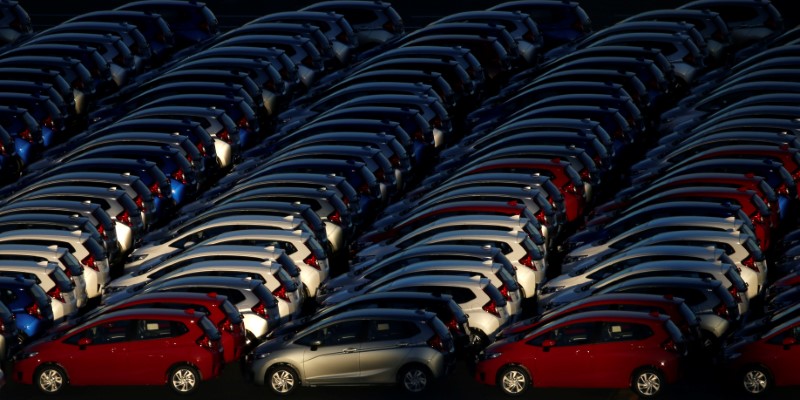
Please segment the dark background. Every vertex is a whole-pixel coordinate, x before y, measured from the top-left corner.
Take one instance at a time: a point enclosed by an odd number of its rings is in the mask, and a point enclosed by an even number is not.
[[[747,398],[716,367],[707,365],[688,365],[687,374],[679,385],[669,389],[661,399],[695,400],[724,398],[731,400]],[[207,4],[217,17],[222,31],[230,30],[262,15],[275,12],[299,9],[317,1],[301,0],[284,1],[252,0],[207,0]],[[502,2],[494,0],[425,1],[421,0],[396,0],[390,2],[403,18],[409,32],[443,16],[462,11],[484,9]],[[36,31],[62,22],[77,14],[95,10],[111,9],[127,2],[118,0],[96,1],[74,0],[18,0],[30,15]],[[631,15],[648,10],[674,8],[688,2],[684,0],[584,0],[579,2],[591,18],[595,30],[608,26]],[[192,399],[203,400],[223,400],[234,397],[238,399],[267,398],[273,397],[265,387],[257,387],[242,380],[238,366],[229,364],[221,378],[203,383]],[[476,383],[462,362],[455,373],[429,391],[416,397],[420,399],[506,399],[497,389]],[[147,398],[179,398],[164,387],[92,387],[88,388],[71,388],[58,399],[93,400],[139,400]],[[401,399],[410,398],[398,389],[374,387],[345,387],[341,388],[303,388],[291,397],[295,399]],[[629,390],[535,389],[524,396],[543,399],[576,400],[607,399],[611,400],[636,399],[635,395]],[[53,399],[54,397],[41,395],[32,387],[9,383],[0,393],[0,400],[13,400]],[[772,0],[784,18],[786,29],[798,24],[797,14],[791,12],[791,0]],[[790,388],[775,390],[766,399],[800,399],[800,390]],[[597,369],[614,366],[597,365]],[[105,368],[99,365],[86,368]],[[4,369],[7,375],[12,371]]]

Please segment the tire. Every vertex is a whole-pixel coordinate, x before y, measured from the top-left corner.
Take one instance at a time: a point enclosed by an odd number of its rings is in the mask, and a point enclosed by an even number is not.
[[[194,367],[187,365],[181,365],[172,369],[169,374],[167,384],[171,390],[180,395],[187,395],[196,391],[200,381],[200,376],[198,372]]]
[[[531,386],[531,379],[526,371],[522,368],[514,366],[504,368],[498,376],[496,383],[499,389],[505,394],[511,396],[519,396],[525,393]]]
[[[751,367],[745,368],[741,375],[742,388],[750,395],[757,396],[762,395],[770,389],[772,385],[770,373],[765,369],[758,366],[749,366]]]
[[[54,395],[63,392],[68,383],[67,375],[63,369],[54,365],[45,365],[38,368],[34,375],[34,384],[40,392],[49,395]]]
[[[641,398],[653,398],[661,394],[665,385],[663,374],[654,368],[647,367],[637,370],[633,375],[631,385],[631,390]]]
[[[295,370],[288,366],[281,365],[273,367],[268,371],[265,381],[273,393],[279,395],[288,395],[294,392],[300,384],[300,380]]]
[[[403,368],[398,375],[398,383],[405,392],[415,394],[424,392],[432,384],[432,377],[428,369],[420,365],[410,365]]]

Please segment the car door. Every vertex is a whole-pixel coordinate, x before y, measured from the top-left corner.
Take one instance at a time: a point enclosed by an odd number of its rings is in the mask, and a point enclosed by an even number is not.
[[[146,384],[150,385],[163,383],[165,376],[176,360],[186,359],[190,356],[180,344],[187,341],[178,338],[190,330],[180,321],[161,320],[154,318],[133,320],[133,340],[129,343],[128,368],[130,379],[129,384]]]
[[[527,366],[531,370],[532,380],[539,383],[540,387],[574,387],[577,381],[581,382],[581,387],[590,387],[590,383],[596,382],[594,375],[602,366],[594,365],[590,349],[595,336],[596,322],[586,322],[558,326],[540,335],[528,342],[532,347],[534,362]]]
[[[395,382],[399,366],[403,366],[403,361],[413,349],[413,338],[421,332],[419,328],[413,321],[391,320],[373,320],[368,322],[367,339],[362,343],[360,353],[360,381],[364,383],[384,384]]]
[[[70,378],[70,382],[75,385],[123,385],[132,383],[129,379],[134,371],[128,366],[128,357],[130,353],[128,349],[130,320],[118,320],[116,321],[106,321],[94,324],[78,332],[64,340],[63,352],[61,356],[62,364]]]
[[[800,352],[800,325],[796,324],[795,325],[774,336],[767,341],[768,345],[776,347],[769,352],[770,356],[766,361],[769,362],[775,381],[782,385],[796,385],[800,380],[796,372],[792,372],[793,370],[792,366],[796,365]]]
[[[593,386],[598,387],[624,387],[629,381],[632,371],[641,365],[642,360],[647,358],[643,355],[653,351],[651,342],[644,340],[654,334],[651,328],[647,325],[628,322],[606,321],[600,323],[597,342],[592,347],[592,358],[597,367],[591,375],[594,379]],[[613,368],[604,368],[604,366],[613,366]]]
[[[303,353],[303,366],[305,379],[308,384],[352,384],[358,382],[360,373],[359,364],[359,352],[365,332],[365,321],[343,321],[327,325],[308,335],[303,337],[305,344],[309,346]]]

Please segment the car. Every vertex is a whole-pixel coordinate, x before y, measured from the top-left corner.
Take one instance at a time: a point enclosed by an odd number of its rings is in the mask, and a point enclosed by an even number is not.
[[[297,202],[286,202],[263,200],[247,200],[234,202],[227,204],[219,205],[207,210],[202,213],[204,219],[235,215],[263,215],[286,216],[296,216],[302,219],[314,233],[315,238],[325,249],[330,256],[336,251],[342,250],[344,245],[344,236],[342,231],[336,224],[326,224],[313,209],[311,205],[304,204]],[[158,230],[169,231],[185,223],[195,216],[189,213],[183,213],[168,224]],[[280,179],[276,179],[276,184],[280,183]]]
[[[494,343],[483,351],[476,366],[475,379],[482,384],[496,385],[504,394],[519,395],[527,391],[534,383],[538,387],[576,387],[629,388],[640,397],[649,398],[661,393],[665,386],[676,382],[679,376],[679,367],[686,354],[684,337],[667,315],[619,311],[592,311],[569,315],[551,322],[526,335]],[[590,368],[584,357],[591,357],[615,368],[605,368],[602,373]],[[592,348],[591,354],[580,350],[587,347]],[[577,381],[566,376],[583,378]],[[634,349],[631,342],[638,343]]]
[[[190,220],[170,231],[155,231],[145,238],[144,245],[139,247],[132,252],[125,266],[126,270],[131,270],[148,261],[192,247],[209,238],[227,232],[246,229],[252,229],[258,227],[270,227],[290,231],[298,231],[304,233],[309,233],[309,229],[301,219],[293,217],[263,216],[238,216],[234,215],[210,219],[200,224],[195,224]]]
[[[244,355],[244,351],[247,341],[243,315],[239,311],[226,296],[211,292],[205,294],[199,293],[159,292],[143,294],[115,304],[97,309],[79,318],[84,321],[117,311],[128,309],[173,309],[182,310],[191,309],[203,313],[217,328],[221,334],[221,343],[224,350],[224,359],[226,363],[237,361]]]
[[[0,5],[0,46],[10,45],[22,40],[27,36],[33,33],[33,28],[30,17],[25,9],[16,1],[3,1]]]
[[[2,67],[0,69],[7,80],[3,80],[3,85],[10,84],[14,87],[20,87],[19,84],[44,84],[43,87],[49,87],[52,89],[44,89],[48,91],[52,90],[62,97],[63,101],[70,107],[69,112],[70,115],[79,113],[72,86],[68,80],[66,74],[62,75],[57,69],[30,67]],[[14,78],[14,80],[8,80],[8,78]]]
[[[16,47],[13,49],[4,53],[5,58],[16,56],[54,56],[62,58],[67,57],[74,58],[80,61],[91,74],[91,85],[96,88],[98,95],[108,94],[116,90],[118,86],[114,79],[109,62],[102,56],[97,48],[86,45],[75,44],[41,43]]]
[[[516,322],[500,332],[497,336],[498,340],[519,335],[524,335],[550,322],[569,315],[582,312],[606,310],[613,311],[632,311],[644,313],[656,313],[669,316],[672,321],[681,331],[688,342],[693,342],[701,339],[701,321],[686,304],[684,299],[668,295],[641,294],[635,293],[608,293],[595,295],[571,303],[563,307]]]
[[[65,121],[65,117],[59,108],[51,98],[44,94],[13,93],[9,91],[4,93],[0,96],[0,105],[10,107],[15,107],[28,113],[39,125],[41,131],[42,145],[47,148],[58,142],[63,140]]]
[[[89,219],[82,216],[44,213],[13,213],[0,217],[0,231],[4,232],[12,230],[35,229],[37,228],[59,230],[70,232],[78,232],[87,234],[103,246],[104,250],[109,254],[116,254],[118,250],[116,242],[102,236]]]
[[[433,382],[446,376],[452,369],[455,360],[453,338],[445,325],[431,312],[408,310],[378,309],[365,309],[344,312],[314,324],[299,332],[290,340],[279,338],[260,344],[246,359],[247,370],[257,385],[268,385],[272,392],[279,395],[291,393],[301,385],[398,384],[408,393],[419,393],[428,388]],[[356,358],[341,350],[343,346],[363,349],[355,352]],[[400,352],[393,350],[399,341],[409,344]],[[355,363],[370,348],[372,357]],[[329,357],[308,357],[307,352],[332,355]]]
[[[135,73],[140,73],[144,70],[145,66],[150,66],[152,54],[150,46],[146,38],[136,26],[127,22],[116,23],[110,22],[96,22],[87,21],[79,22],[63,23],[49,28],[36,34],[39,35],[46,35],[54,33],[81,33],[110,34],[120,38],[129,49],[134,59],[134,69]]]
[[[219,33],[218,21],[212,10],[202,2],[186,2],[174,0],[144,0],[127,3],[114,9],[114,11],[137,11],[161,15],[174,33],[175,46],[182,49],[210,39]]]
[[[446,47],[461,46],[469,49],[481,63],[487,82],[487,89],[494,90],[491,85],[500,86],[495,83],[504,80],[511,72],[516,70],[516,64],[521,58],[517,52],[509,53],[499,38],[485,34],[468,34],[470,27],[461,34],[441,34],[421,35],[417,38],[404,43],[400,47],[433,46],[441,46]],[[516,44],[506,31],[505,39]]]
[[[374,1],[368,2],[344,0],[321,1],[305,7],[299,11],[326,12],[332,12],[342,15],[350,25],[358,38],[358,50],[362,52],[367,49],[378,47],[386,47],[405,34],[404,21],[390,3],[381,1]]]
[[[472,342],[471,340],[468,317],[450,295],[415,292],[386,292],[361,295],[333,306],[319,310],[312,315],[291,321],[268,334],[267,341],[290,333],[294,333],[328,317],[346,311],[369,308],[396,309],[405,309],[424,310],[436,313],[437,317],[446,325],[454,339],[457,351],[468,349]]]
[[[26,165],[39,158],[44,147],[43,131],[41,126],[36,120],[26,109],[13,106],[0,105],[0,124],[12,138],[18,155],[22,165]]]
[[[505,2],[488,8],[489,11],[518,11],[528,15],[537,25],[543,37],[545,49],[551,49],[563,44],[572,42],[592,32],[592,23],[588,15],[578,2],[566,1],[559,2],[546,0],[520,0]]]
[[[137,27],[147,41],[153,56],[153,65],[157,66],[164,62],[175,50],[175,35],[165,19],[160,14],[137,11],[103,10],[99,11],[93,11],[80,14],[66,21],[65,25],[78,22],[107,22],[118,23],[122,20]]]
[[[192,310],[133,309],[106,314],[64,332],[51,335],[50,340],[33,343],[22,349],[15,358],[13,375],[20,384],[34,384],[41,393],[53,394],[61,392],[68,385],[80,386],[103,385],[161,385],[165,384],[176,393],[185,394],[193,392],[201,380],[208,380],[220,376],[224,362],[220,332],[203,313]],[[105,367],[98,369],[85,369],[87,356]],[[119,363],[119,349],[122,345],[131,350],[125,353],[125,362]],[[119,373],[121,368],[130,373]]]
[[[719,13],[728,26],[734,48],[741,48],[760,41],[765,41],[775,37],[783,31],[783,18],[776,8],[768,1],[736,0],[698,0],[680,5],[677,9],[708,10]]]
[[[800,318],[795,317],[759,335],[748,337],[724,348],[724,360],[727,371],[736,376],[741,388],[749,395],[760,395],[775,387],[798,384],[796,378],[786,372],[786,363],[793,359],[793,355],[797,350],[798,331],[797,327],[800,323]]]
[[[720,260],[724,254],[722,250],[710,247],[685,246],[677,245],[656,245],[650,246],[635,247],[628,249],[624,249],[612,256],[602,261],[597,261],[590,259],[580,262],[568,271],[562,271],[562,274],[549,280],[543,285],[539,287],[539,302],[546,302],[547,298],[560,291],[586,283],[592,279],[587,276],[597,273],[597,277],[605,276],[634,266],[641,263],[664,260],[694,260],[711,261]]]
[[[44,56],[4,56],[0,62],[0,68],[5,69],[12,68],[46,68],[58,71],[61,76],[69,83],[73,91],[73,96],[75,103],[75,111],[81,115],[86,113],[88,109],[88,103],[95,97],[97,88],[87,67],[83,65],[79,59],[68,57],[52,56],[46,55]]]
[[[23,341],[38,337],[49,329],[55,323],[51,304],[52,300],[38,284],[33,280],[20,277],[0,277],[0,303],[5,304],[16,317],[15,324],[20,336]]]
[[[237,307],[238,311],[243,315],[246,331],[246,338],[250,344],[264,338],[268,331],[274,329],[279,325],[280,317],[277,299],[265,286],[262,280],[243,278],[239,278],[220,276],[197,276],[195,277],[182,277],[162,282],[145,296],[155,295],[155,293],[199,293],[206,296],[210,293],[217,293],[217,295],[224,296]]]
[[[470,277],[454,275],[419,275],[395,280],[384,285],[375,287],[367,293],[390,292],[418,292],[451,295],[469,318],[471,331],[474,331],[473,345],[479,348],[485,347],[495,335],[515,318],[509,311],[507,302],[496,286],[492,285],[488,279],[476,276]],[[327,298],[321,306],[328,307],[347,300],[352,296],[342,295],[338,296],[334,295]]]
[[[458,260],[450,260],[425,261],[414,263],[395,269],[383,268],[364,275],[352,286],[340,288],[340,292],[350,292],[346,294],[351,297],[366,293],[377,287],[397,279],[414,276],[444,275],[449,276],[476,276],[488,278],[491,284],[497,287],[507,302],[509,313],[513,316],[518,316],[522,313],[520,287],[516,281],[514,276],[509,273],[502,264],[497,264],[486,261]],[[324,298],[317,300],[324,302]]]
[[[359,44],[358,37],[347,19],[341,14],[334,12],[304,11],[286,11],[282,12],[271,13],[252,20],[247,24],[256,24],[273,22],[294,23],[306,23],[318,27],[328,38],[333,46],[335,57],[329,64],[331,68],[339,68],[350,64],[357,55]]]
[[[35,70],[15,69],[3,71],[10,73],[10,76],[20,80],[0,80],[0,87],[10,93],[21,93],[48,98],[58,110],[51,118],[62,118],[62,120],[53,120],[50,124],[52,129],[56,129],[60,131],[67,130],[77,127],[78,123],[75,113],[74,96],[67,82],[55,71]]]
[[[23,260],[0,260],[0,276],[11,277],[21,276],[26,279],[34,280],[47,294],[51,298],[56,301],[50,301],[53,312],[54,322],[59,322],[76,315],[78,311],[77,302],[77,291],[73,283],[63,270],[57,264],[46,261],[39,262]]]
[[[75,289],[76,304],[79,309],[86,306],[87,299],[95,297],[100,294],[96,292],[98,277],[95,271],[90,269],[84,274],[84,268],[80,263],[67,249],[56,246],[44,246],[13,244],[2,244],[0,247],[0,260],[19,260],[30,261],[38,263],[42,262],[53,263],[59,266],[72,283]]]
[[[20,346],[20,331],[16,324],[16,315],[4,304],[5,299],[3,298],[0,302],[0,361],[6,362],[17,350]]]

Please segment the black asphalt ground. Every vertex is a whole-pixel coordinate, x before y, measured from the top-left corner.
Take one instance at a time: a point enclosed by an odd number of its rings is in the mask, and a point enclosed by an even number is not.
[[[686,366],[687,373],[681,383],[668,389],[661,399],[699,400],[716,399],[737,400],[747,398],[714,366],[697,363]],[[210,0],[206,2],[218,17],[222,29],[226,31],[267,13],[299,9],[315,2],[306,0],[281,1],[269,0]],[[492,0],[429,1],[415,0],[395,0],[391,3],[404,19],[408,30],[416,29],[444,15],[467,10],[484,9],[501,2]],[[113,8],[126,2],[117,0],[97,1],[19,0],[31,16],[37,31],[64,21],[75,15],[94,10]],[[608,26],[631,15],[651,9],[674,8],[686,2],[682,0],[582,0],[581,5],[592,18],[595,29]],[[466,360],[462,360],[454,373],[424,394],[416,396],[416,400],[431,399],[451,399],[462,400],[507,398],[496,389],[476,383],[469,372]],[[257,387],[244,381],[237,365],[229,365],[221,378],[203,383],[192,399],[200,400],[249,399],[274,397],[263,387]],[[165,387],[92,387],[88,388],[72,388],[57,398],[68,400],[129,400],[178,398]],[[389,387],[340,387],[336,388],[303,388],[291,397],[300,400],[313,399],[386,400],[411,398],[398,389]],[[527,393],[524,398],[571,400],[624,400],[637,398],[630,390],[536,389]],[[31,387],[16,384],[10,381],[0,392],[0,400],[21,400],[52,399],[55,397],[40,395]],[[773,1],[784,16],[787,28],[797,25],[799,19],[790,6],[791,0]],[[765,397],[771,399],[800,399],[800,389],[777,389]],[[614,366],[597,365],[597,369]],[[106,368],[98,365],[87,368]],[[6,375],[12,372],[5,368]]]

